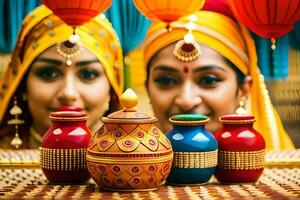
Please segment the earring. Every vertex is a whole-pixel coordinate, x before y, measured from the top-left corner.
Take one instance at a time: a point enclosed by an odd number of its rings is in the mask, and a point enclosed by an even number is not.
[[[22,141],[19,136],[18,130],[18,126],[25,123],[24,122],[24,121],[18,118],[21,113],[22,115],[22,111],[21,109],[17,104],[17,99],[15,95],[14,100],[14,104],[13,108],[10,109],[9,113],[15,117],[7,122],[8,125],[14,125],[15,127],[15,135],[10,144],[15,147],[17,150],[22,143]]]
[[[245,107],[245,102],[242,100],[239,101],[239,106],[236,110],[236,112],[235,110],[236,114],[244,115],[247,114]]]

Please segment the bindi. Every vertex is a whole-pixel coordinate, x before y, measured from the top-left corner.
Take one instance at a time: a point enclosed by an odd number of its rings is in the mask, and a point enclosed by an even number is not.
[[[189,73],[189,68],[186,66],[183,67],[183,71],[185,74]]]

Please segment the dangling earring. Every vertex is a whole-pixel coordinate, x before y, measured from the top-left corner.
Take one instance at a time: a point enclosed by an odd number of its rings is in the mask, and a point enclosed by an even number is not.
[[[22,115],[22,111],[21,109],[17,104],[17,99],[15,95],[14,100],[14,104],[13,108],[10,109],[10,114],[14,116],[14,119],[10,119],[7,123],[9,125],[14,125],[15,127],[15,135],[13,139],[10,144],[15,147],[17,150],[19,147],[22,143],[22,141],[19,136],[18,130],[18,126],[25,123],[24,122],[24,121],[18,118],[21,113]]]
[[[239,106],[236,110],[236,112],[235,110],[236,114],[240,114],[243,115],[247,114],[246,110],[245,109],[245,102],[242,100],[239,101]]]

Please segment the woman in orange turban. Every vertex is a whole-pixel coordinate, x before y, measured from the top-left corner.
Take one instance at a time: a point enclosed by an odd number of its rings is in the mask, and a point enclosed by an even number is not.
[[[14,139],[14,127],[8,126],[7,123],[13,117],[9,112],[15,103],[23,112],[19,119],[23,119],[25,124],[19,126],[19,135],[23,142],[21,147],[25,147],[35,148],[39,146],[42,139],[43,135],[50,126],[49,113],[54,111],[63,110],[82,110],[88,113],[87,123],[88,127],[93,131],[99,126],[99,119],[107,112],[111,112],[118,104],[118,96],[123,92],[123,75],[122,52],[117,35],[112,26],[103,15],[97,16],[90,21],[76,28],[76,33],[81,38],[78,43],[71,43],[68,39],[73,31],[72,27],[68,26],[44,6],[39,6],[24,19],[11,60],[1,81],[0,98],[0,120],[1,124],[0,137],[0,147],[7,148],[12,140],[12,144],[20,144],[21,142],[17,134]]]
[[[265,137],[267,150],[290,149],[295,147],[283,128],[280,118],[272,106],[263,78],[257,65],[257,57],[253,40],[245,27],[226,15],[212,11],[200,11],[195,14],[170,23],[166,30],[166,24],[161,22],[154,22],[149,29],[146,37],[144,53],[144,61],[147,68],[147,88],[154,112],[159,121],[160,128],[165,132],[171,129],[168,119],[173,115],[181,113],[195,113],[207,115],[211,118],[206,127],[210,131],[214,133],[221,129],[222,125],[218,120],[222,115],[234,113],[240,107],[244,107],[249,114],[253,114],[257,118],[254,127]]]

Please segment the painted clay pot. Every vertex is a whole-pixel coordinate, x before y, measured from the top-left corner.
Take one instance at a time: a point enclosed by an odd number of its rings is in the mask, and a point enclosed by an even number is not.
[[[172,148],[170,143],[163,133],[156,127],[154,123],[157,119],[137,111],[131,108],[137,104],[137,98],[131,89],[125,91],[121,98],[121,103],[125,108],[102,118],[104,125],[95,133],[90,142],[87,152],[88,169],[93,179],[101,189],[121,191],[136,191],[153,190],[159,187],[166,179],[169,174],[172,162],[173,154]]]
[[[221,117],[220,120],[223,124],[223,128],[215,134],[215,136],[219,144],[218,161],[218,165],[215,173],[215,177],[221,182],[234,183],[238,183],[253,182],[257,181],[262,173],[264,168],[265,142],[263,138],[253,127],[253,123],[255,120],[255,116],[245,115],[241,115],[236,114],[232,115],[226,115]]]
[[[44,173],[48,180],[52,182],[80,182],[88,180],[90,177],[86,163],[86,151],[90,138],[91,140],[92,135],[86,125],[87,116],[85,112],[69,111],[61,111],[57,112],[54,112],[49,115],[52,122],[52,125],[45,134],[40,149],[41,153],[40,156],[41,166]]]
[[[174,157],[171,172],[168,178],[167,177],[167,182],[171,184],[183,185],[190,184],[203,184],[207,183],[213,174],[215,170],[217,163],[217,150],[218,146],[217,142],[212,134],[205,129],[205,123],[210,119],[204,115],[190,114],[184,114],[180,115],[176,115],[170,118],[169,120],[173,126],[173,129],[166,134],[171,143],[173,148],[174,153]]]

